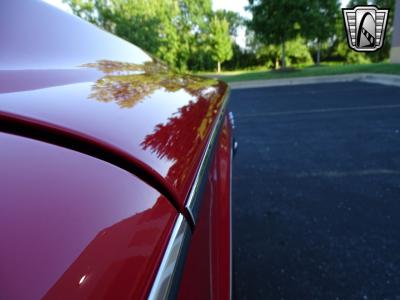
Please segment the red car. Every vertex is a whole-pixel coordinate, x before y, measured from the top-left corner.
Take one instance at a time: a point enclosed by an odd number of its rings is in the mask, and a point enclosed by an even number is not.
[[[228,93],[227,85],[219,81],[171,73],[166,66],[136,47],[77,18],[41,2],[16,0],[0,2],[0,193],[0,299],[211,299],[229,299],[231,294],[231,163],[233,150],[232,125],[226,109]]]

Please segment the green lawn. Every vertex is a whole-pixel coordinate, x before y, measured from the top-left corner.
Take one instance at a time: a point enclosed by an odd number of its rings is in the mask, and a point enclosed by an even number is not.
[[[282,71],[276,71],[272,70],[266,71],[246,71],[224,72],[219,75],[215,74],[205,74],[209,76],[217,77],[227,82],[247,81],[254,80],[262,80],[298,77],[316,76],[341,74],[360,73],[373,73],[396,74],[400,75],[400,64],[379,63],[375,64],[361,64],[331,65],[311,66],[292,70]]]

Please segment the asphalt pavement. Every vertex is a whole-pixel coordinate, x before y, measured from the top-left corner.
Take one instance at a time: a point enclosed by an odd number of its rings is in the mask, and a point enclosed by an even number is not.
[[[236,125],[235,135],[239,143],[239,149],[234,162],[233,181],[233,239],[235,296],[239,299],[400,299],[400,88],[366,83],[333,83],[327,84],[236,90],[231,93],[230,108],[235,113]]]

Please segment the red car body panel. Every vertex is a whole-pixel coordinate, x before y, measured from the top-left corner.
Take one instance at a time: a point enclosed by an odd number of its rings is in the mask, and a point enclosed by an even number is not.
[[[63,13],[45,3],[16,0],[8,2],[5,9],[1,9],[2,13],[0,22],[2,45],[0,52],[0,100],[1,110],[63,127],[65,131],[72,130],[93,137],[128,153],[164,179],[164,184],[177,198],[182,207],[190,188],[215,117],[222,104],[222,95],[226,92],[227,86],[214,80],[202,80],[189,76],[178,76],[169,72],[167,68],[136,47],[120,39],[99,30],[92,25],[72,16]],[[34,36],[36,40],[29,44],[29,58],[20,53],[27,45],[27,39]],[[30,19],[29,26],[10,25],[24,22]],[[118,57],[123,63],[113,60]],[[111,49],[118,49],[115,53]],[[193,130],[181,130],[189,128]]]
[[[199,214],[199,218],[194,231],[184,272],[179,295],[179,299],[183,300],[186,299],[231,299],[231,216],[230,185],[232,150],[231,152],[232,136],[231,127],[226,117],[224,122],[215,153],[209,172],[202,206]]]
[[[185,298],[195,291],[207,298],[227,299],[231,297],[230,211],[231,125],[225,114],[227,85],[219,81],[172,73],[167,67],[138,48],[75,17],[62,12],[42,2],[16,0],[0,3],[0,162],[2,166],[0,176],[0,235],[3,239],[0,255],[0,298],[19,299],[44,297],[50,299],[144,299],[150,296],[165,258],[179,216],[183,215],[191,227],[192,236],[178,296]],[[199,216],[195,218],[186,206],[199,176],[207,182],[199,200],[201,204]],[[205,174],[201,172],[207,157],[211,152],[211,160]],[[216,128],[217,138],[212,140]]]
[[[212,225],[211,237],[212,253],[211,259],[212,271],[211,275],[213,285],[211,291],[212,295],[212,299],[232,299],[232,258],[231,213],[232,209],[231,204],[231,187],[232,167],[233,153],[232,144],[233,138],[231,125],[227,117],[225,118],[218,145],[218,149],[213,161],[213,166],[209,176],[213,176],[214,199],[211,211],[211,217],[210,221]]]
[[[156,191],[129,173],[105,162],[71,150],[18,136],[0,133],[1,167],[0,235],[2,236],[0,278],[0,293],[2,299],[37,299],[45,296],[51,299],[104,298],[132,299],[145,297],[152,282],[152,276],[143,276],[146,272],[155,273],[177,214],[172,205]]]

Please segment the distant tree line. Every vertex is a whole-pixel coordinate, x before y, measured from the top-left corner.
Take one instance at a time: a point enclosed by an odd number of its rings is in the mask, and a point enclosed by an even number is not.
[[[312,64],[327,61],[336,61],[352,63],[375,62],[387,59],[389,55],[393,23],[393,10],[390,14],[386,39],[383,50],[373,53],[358,53],[348,49],[339,0],[250,0],[247,8],[253,15],[252,20],[244,20],[236,13],[224,10],[212,11],[212,0],[62,0],[71,7],[73,13],[131,42],[164,61],[177,70],[221,70],[221,65],[226,69],[242,69],[262,66],[273,68]],[[394,9],[395,0],[351,0],[348,6],[367,4],[374,4],[380,7]],[[247,46],[244,50],[235,41],[240,26],[246,26]]]
[[[314,63],[318,64],[322,61],[339,61],[351,63],[374,62],[381,61],[389,57],[391,37],[393,29],[393,12],[395,5],[395,0],[353,0],[349,2],[348,7],[359,5],[373,4],[381,8],[388,8],[392,10],[389,16],[387,33],[384,48],[376,53],[358,53],[348,48],[342,13],[340,7],[341,0],[249,0],[250,4],[248,8],[253,13],[253,19],[247,22],[248,28],[254,32],[253,47],[258,58],[275,67],[300,64],[306,64],[310,62],[310,54]]]
[[[236,34],[236,29],[241,19],[234,12],[221,11],[213,12],[211,0],[64,0],[71,8],[73,13],[133,43],[148,52],[160,58],[176,69],[183,70],[201,70],[214,68],[232,57],[232,40],[231,36]]]

